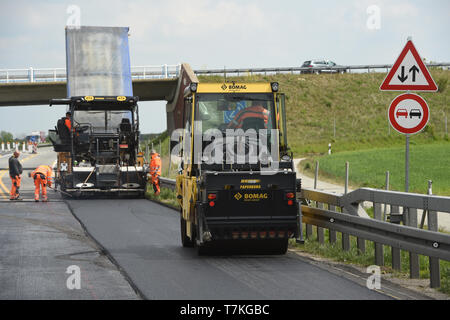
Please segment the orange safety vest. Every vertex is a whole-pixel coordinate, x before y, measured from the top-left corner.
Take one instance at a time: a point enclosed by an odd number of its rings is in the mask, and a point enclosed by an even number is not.
[[[45,165],[42,165],[38,167],[31,173],[31,176],[34,178],[36,174],[41,174],[45,176],[47,181],[47,183],[50,187],[51,186],[52,170],[49,166]]]
[[[242,128],[244,120],[250,118],[254,118],[263,119],[264,121],[265,126],[267,129],[268,117],[269,119],[269,114],[268,110],[261,106],[253,106],[246,108],[239,111],[235,116],[233,120],[229,123],[229,127],[233,127],[237,129]]]
[[[66,116],[65,123],[66,127],[70,130],[69,131],[71,130],[71,123],[70,118],[67,118]]]
[[[161,174],[161,159],[158,153],[154,153],[156,154],[153,154],[151,159],[150,166],[149,170],[151,175],[156,175],[160,176]]]

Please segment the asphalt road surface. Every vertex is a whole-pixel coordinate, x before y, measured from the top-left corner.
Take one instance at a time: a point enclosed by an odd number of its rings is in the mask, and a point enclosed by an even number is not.
[[[262,255],[198,256],[195,249],[183,248],[180,242],[179,212],[143,199],[68,200],[64,202],[58,193],[49,190],[49,203],[33,203],[33,181],[24,172],[21,192],[24,199],[20,204],[9,201],[10,180],[6,169],[0,172],[0,242],[0,266],[3,271],[0,286],[9,290],[3,292],[5,298],[51,298],[55,296],[54,286],[47,284],[49,289],[43,292],[37,284],[49,277],[61,282],[65,275],[60,271],[66,264],[59,264],[60,258],[78,256],[92,273],[88,275],[90,279],[105,279],[93,282],[90,289],[98,299],[119,298],[132,299],[137,298],[129,285],[137,289],[142,297],[149,299],[229,300],[300,299],[360,299],[375,300],[397,298],[405,299],[422,297],[400,290],[392,289],[383,283],[383,289],[378,291],[369,290],[365,285],[368,274],[349,276],[350,272],[343,270],[337,271],[324,264],[315,263],[292,252],[277,256]],[[36,284],[28,293],[29,282],[11,282],[10,278],[23,279],[23,274],[31,270],[27,263],[33,261],[33,246],[39,249],[47,263],[38,263],[40,270],[47,275],[40,278],[38,272],[31,278]],[[51,148],[44,148],[36,155],[22,154],[23,166],[33,168],[43,164],[53,165],[57,157]],[[80,226],[71,213],[80,221],[89,234],[102,248],[98,249],[87,238],[73,244],[72,228],[81,236]],[[70,295],[65,290],[62,298],[92,298],[92,294]],[[104,249],[123,272],[119,274],[109,259],[102,254]],[[0,168],[7,167],[8,156],[0,157]],[[49,239],[41,235],[51,234],[55,229],[60,236]],[[93,266],[98,259],[102,259],[101,268]],[[64,220],[58,220],[58,215],[64,215]],[[20,251],[11,250],[15,245]],[[54,247],[48,248],[49,242]]]
[[[146,299],[258,299],[389,299],[386,295],[373,291],[342,276],[332,273],[309,262],[293,253],[281,256],[246,256],[212,257],[197,256],[195,249],[183,248],[180,243],[179,220],[179,212],[146,200],[70,200],[68,202],[73,212],[86,227],[89,233],[102,245],[124,270]]]
[[[30,170],[26,170],[22,176],[21,196],[23,201],[9,201],[9,190],[11,183],[8,170],[0,170],[0,300],[52,299],[76,300],[119,299],[124,300],[133,299],[140,299],[130,284],[120,271],[104,253],[97,243],[92,240],[72,214],[59,195],[53,191],[48,191],[50,201],[46,203],[40,202],[34,202],[34,187],[33,180],[27,175]],[[39,165],[46,164],[51,166],[57,158],[52,148],[38,148],[38,154],[21,154],[20,159],[24,168],[35,168]],[[67,269],[76,265],[80,271],[80,289],[69,288],[67,284],[70,275]],[[0,168],[8,168],[8,160],[10,155],[0,157]]]

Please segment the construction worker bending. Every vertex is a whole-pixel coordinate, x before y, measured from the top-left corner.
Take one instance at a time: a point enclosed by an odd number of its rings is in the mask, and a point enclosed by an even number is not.
[[[151,177],[151,180],[155,194],[155,195],[159,195],[160,193],[160,182],[159,178],[161,174],[161,159],[159,154],[153,149],[152,149],[150,154],[151,158],[150,163],[149,173]]]
[[[35,189],[35,201],[38,202],[39,200],[40,190],[42,187],[42,196],[43,202],[47,202],[48,198],[47,197],[47,184],[50,188],[51,186],[52,170],[49,166],[45,165],[42,165],[38,167],[29,175],[34,179]]]
[[[10,200],[21,200],[19,196],[20,196],[19,191],[21,182],[22,166],[19,160],[18,159],[20,154],[17,150],[12,154],[14,155],[9,158],[9,171],[10,177],[12,181],[12,186],[10,192]]]

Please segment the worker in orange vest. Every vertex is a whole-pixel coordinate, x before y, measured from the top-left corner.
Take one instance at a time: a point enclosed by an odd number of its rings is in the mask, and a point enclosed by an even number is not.
[[[47,184],[50,188],[52,184],[51,180],[52,176],[52,170],[49,166],[45,165],[42,165],[38,167],[29,175],[34,179],[35,189],[35,201],[38,202],[40,193],[40,188],[42,188],[42,194],[43,202],[47,202],[48,198],[47,197]]]
[[[151,180],[155,194],[155,195],[159,195],[160,193],[160,182],[159,178],[161,174],[161,160],[160,156],[156,151],[152,149],[150,154],[151,158],[150,162],[149,175],[151,176]]]
[[[263,106],[261,102],[256,101],[252,101],[252,105],[239,111],[230,122],[228,125],[228,128],[239,129],[243,128],[244,120],[249,119],[260,119],[264,121],[264,127],[267,128],[267,124],[269,119],[269,112],[266,107]]]
[[[64,123],[69,130],[69,132],[70,132],[72,128],[71,125],[71,112],[66,112],[66,116],[64,122]]]
[[[19,196],[19,191],[21,182],[22,166],[18,159],[20,154],[17,150],[12,154],[14,155],[9,158],[9,171],[10,177],[12,181],[12,186],[10,192],[10,200],[21,200]]]

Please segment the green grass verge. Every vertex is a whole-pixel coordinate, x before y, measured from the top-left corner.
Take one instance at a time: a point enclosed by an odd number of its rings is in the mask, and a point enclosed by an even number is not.
[[[333,244],[329,243],[329,231],[325,229],[325,244],[320,244],[317,240],[316,234],[310,239],[305,240],[305,244],[297,244],[294,239],[290,241],[290,246],[312,254],[328,258],[335,261],[358,265],[363,267],[367,267],[375,264],[374,257],[375,257],[374,248],[374,243],[370,241],[366,241],[366,253],[361,253],[357,248],[356,237],[350,237],[351,247],[349,251],[342,250],[342,238],[340,233],[338,233],[337,242]],[[391,247],[384,245],[384,256],[385,266],[381,267],[383,273],[391,273],[396,277],[406,278],[409,277],[409,253],[405,251],[401,251],[401,270],[397,271],[391,268],[392,262]],[[441,283],[440,291],[450,295],[450,261],[440,261]],[[419,255],[420,275],[420,279],[429,279],[429,259],[425,256]],[[304,235],[306,231],[304,227]]]
[[[175,208],[179,208],[178,202],[176,198],[176,192],[173,190],[166,188],[161,188],[161,190],[160,195],[156,196],[154,193],[152,185],[149,182],[147,185],[145,197],[148,199],[160,202]]]
[[[319,160],[319,175],[328,180],[332,180],[344,185],[345,179],[345,162],[349,161],[349,183],[355,187],[369,187],[385,189],[386,170],[390,172],[390,190],[404,191],[405,175],[405,152],[404,147],[394,147],[392,148],[378,148],[354,151],[342,152],[327,156],[313,157],[302,163],[300,169],[312,175],[315,169],[315,161]],[[410,147],[410,183],[409,192],[427,193],[428,180],[433,180],[433,194],[450,196],[450,142],[443,141],[418,145],[412,139]]]

